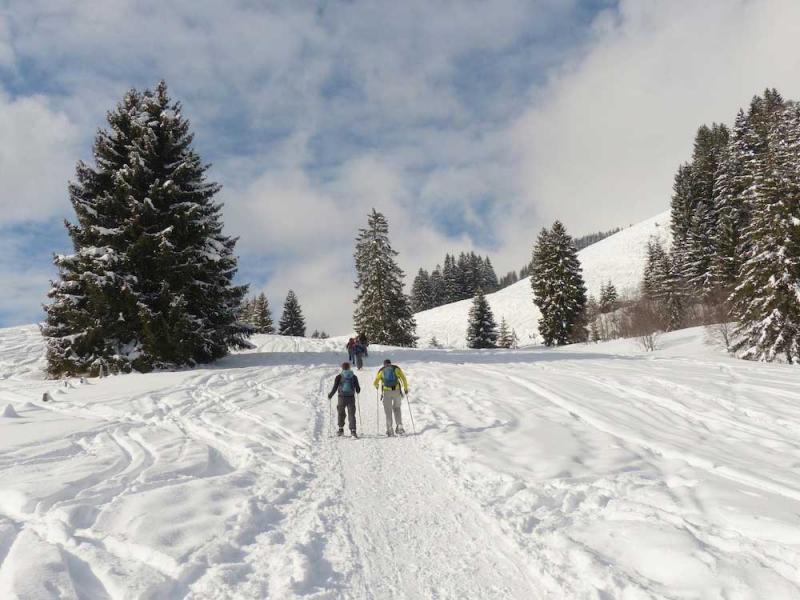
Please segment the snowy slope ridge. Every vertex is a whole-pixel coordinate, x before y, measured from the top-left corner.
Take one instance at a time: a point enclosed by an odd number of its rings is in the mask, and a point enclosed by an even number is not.
[[[704,345],[702,330],[684,330],[664,336],[661,350],[645,355],[629,340],[554,350],[482,351],[372,348],[367,369],[359,373],[364,390],[358,405],[360,440],[330,439],[328,389],[343,354],[330,351],[335,342],[256,336],[256,349],[231,356],[209,368],[58,382],[42,380],[41,339],[35,327],[0,330],[0,405],[14,410],[0,419],[0,599],[152,599],[366,598],[627,599],[723,598],[784,600],[800,598],[800,397],[796,367],[742,362]],[[411,433],[410,406],[417,435],[387,440],[370,379],[387,354],[404,367],[413,387],[403,418]]]
[[[669,228],[669,212],[664,212],[654,217],[623,230],[584,249],[578,253],[589,293],[598,298],[601,285],[610,280],[621,294],[635,291],[641,280],[646,258],[647,241],[654,236],[668,247],[670,241]],[[487,297],[498,325],[504,316],[510,327],[515,329],[522,345],[530,344],[538,331],[537,325],[539,313],[533,302],[530,279],[526,278]],[[468,312],[473,300],[465,300],[415,314],[419,346],[426,346],[434,335],[443,346],[458,348],[466,347],[465,335],[468,321]]]

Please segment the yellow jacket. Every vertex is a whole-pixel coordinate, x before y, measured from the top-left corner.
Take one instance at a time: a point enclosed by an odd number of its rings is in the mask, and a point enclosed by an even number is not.
[[[406,393],[408,392],[408,383],[406,378],[402,370],[398,366],[394,365],[389,365],[395,369],[395,373],[400,384]],[[373,383],[375,388],[379,388],[379,384],[383,388],[382,381],[383,383],[382,377],[383,369],[386,367],[382,367],[377,373]]]

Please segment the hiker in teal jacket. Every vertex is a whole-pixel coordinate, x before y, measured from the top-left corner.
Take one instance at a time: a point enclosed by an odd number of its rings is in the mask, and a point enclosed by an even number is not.
[[[337,435],[342,436],[345,422],[345,412],[346,412],[350,430],[353,437],[357,437],[355,412],[356,408],[356,393],[360,393],[360,385],[357,377],[350,368],[350,363],[346,362],[341,365],[342,369],[341,373],[336,376],[333,387],[328,395],[329,401],[338,390],[338,402],[337,406],[338,416],[338,430]]]

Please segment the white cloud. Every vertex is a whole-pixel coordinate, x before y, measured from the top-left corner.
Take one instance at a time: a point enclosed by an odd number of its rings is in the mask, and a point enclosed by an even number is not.
[[[11,99],[0,92],[0,180],[2,184],[0,195],[0,225],[27,220],[46,220],[54,215],[64,213],[67,195],[67,181],[74,167],[78,134],[77,129],[67,116],[51,109],[47,100],[40,96],[23,97]]]
[[[510,134],[521,156],[518,179],[524,207],[534,209],[539,224],[561,217],[575,233],[628,224],[655,214],[668,206],[673,175],[679,164],[689,158],[694,133],[699,125],[713,121],[732,123],[738,109],[766,87],[776,86],[785,96],[800,99],[800,3],[793,0],[713,0],[701,3],[693,0],[622,0],[617,10],[605,14],[595,22],[595,37],[578,58],[556,70],[543,88],[534,90],[535,98],[529,111],[513,127]]]

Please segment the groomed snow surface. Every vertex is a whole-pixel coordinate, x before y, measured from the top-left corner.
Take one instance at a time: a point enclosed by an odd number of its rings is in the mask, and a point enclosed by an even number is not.
[[[796,367],[738,362],[705,345],[700,329],[665,336],[662,349],[646,356],[630,341],[549,350],[485,351],[373,349],[361,378],[362,440],[329,439],[327,392],[342,356],[335,343],[259,336],[258,349],[226,358],[213,368],[62,382],[41,380],[41,340],[35,327],[0,330],[0,557],[1,599],[208,598],[352,598],[755,599],[800,598],[800,391]],[[376,437],[376,400],[370,386],[376,365],[387,354],[404,367],[412,386],[411,403],[417,434],[395,439]]]

